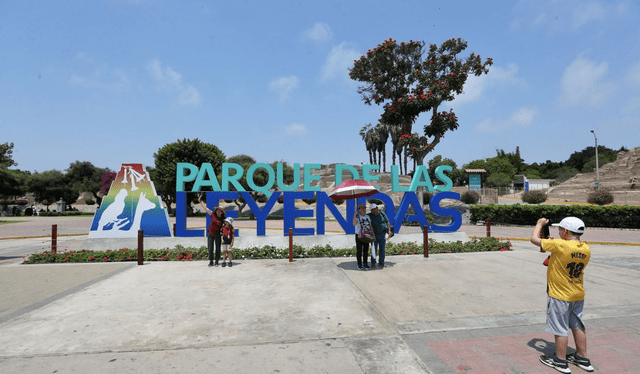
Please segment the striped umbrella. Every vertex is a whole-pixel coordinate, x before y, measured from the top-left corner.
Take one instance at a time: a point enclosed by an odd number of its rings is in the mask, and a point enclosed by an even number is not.
[[[333,189],[328,196],[333,200],[344,200],[370,196],[378,193],[378,190],[368,182],[364,180],[347,180],[342,183]]]

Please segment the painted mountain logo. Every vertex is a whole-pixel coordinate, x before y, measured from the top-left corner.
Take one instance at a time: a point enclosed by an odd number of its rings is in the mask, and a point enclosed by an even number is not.
[[[151,236],[168,237],[173,236],[170,228],[167,210],[163,208],[161,198],[157,195],[154,185],[142,164],[122,164],[121,168],[111,186],[107,195],[103,199],[100,208],[96,211],[89,234],[89,238],[112,238],[137,237],[139,229],[144,230],[144,236]]]

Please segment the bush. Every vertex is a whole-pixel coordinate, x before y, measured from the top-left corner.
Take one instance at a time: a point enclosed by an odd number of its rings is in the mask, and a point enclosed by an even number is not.
[[[96,203],[93,199],[89,198],[90,199],[86,199],[85,202],[86,205],[94,205]]]
[[[523,193],[522,196],[522,201],[529,204],[539,204],[544,202],[547,200],[547,196],[545,192],[543,191],[537,190],[533,190],[535,191],[528,191]]]
[[[377,205],[384,205],[383,201],[378,199],[368,199],[366,200],[370,203],[373,203]]]
[[[345,200],[341,199],[337,199],[339,200],[333,200],[334,205],[338,206],[344,204]]]
[[[63,263],[130,262],[137,261],[138,251],[134,249],[123,248],[119,250],[94,251],[84,249],[76,251],[69,251],[65,249],[56,253],[49,251],[30,255],[22,264]],[[442,243],[429,238],[429,254],[443,253],[475,252],[486,251],[511,251],[511,243],[494,238],[476,238],[468,242]],[[207,248],[203,246],[199,248],[176,246],[176,249],[148,249],[143,251],[143,261],[188,261],[207,260]],[[347,248],[333,248],[329,245],[323,246],[317,246],[307,249],[294,244],[293,253],[294,258],[333,257],[353,257],[356,253],[355,247]],[[286,259],[289,255],[288,248],[278,248],[268,245],[261,247],[253,247],[245,249],[234,249],[233,258],[238,260],[243,259]],[[387,244],[387,255],[401,255],[424,254],[422,243],[392,243]]]
[[[600,205],[600,206],[613,203],[614,199],[613,195],[610,191],[606,190],[600,190],[589,194],[588,199],[587,198],[588,203],[593,204]]]
[[[461,194],[460,201],[466,204],[477,204],[480,199],[481,196],[479,192],[475,191],[468,191]]]
[[[23,199],[19,200],[17,200],[16,203],[18,205],[27,205],[28,201]]]

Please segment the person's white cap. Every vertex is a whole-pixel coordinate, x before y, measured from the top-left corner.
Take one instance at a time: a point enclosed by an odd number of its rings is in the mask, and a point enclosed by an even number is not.
[[[567,217],[560,221],[562,222],[556,224],[552,224],[552,226],[558,226],[563,228],[574,233],[583,234],[585,229],[585,225],[583,221],[576,217]]]
[[[232,219],[234,218],[228,217],[223,220],[227,222],[231,225],[232,225],[234,220]]]
[[[377,209],[378,207],[375,203],[371,203],[373,204],[370,204],[370,210]]]

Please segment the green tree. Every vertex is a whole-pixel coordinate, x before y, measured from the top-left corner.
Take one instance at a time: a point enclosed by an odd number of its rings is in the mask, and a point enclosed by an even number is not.
[[[0,166],[0,196],[13,196],[24,195],[28,190],[27,183],[31,175],[29,171],[13,170]]]
[[[371,122],[364,125],[361,129],[359,133],[362,139],[365,144],[366,149],[369,154],[369,164],[375,164],[374,141]]]
[[[445,165],[451,166],[453,168],[452,171],[447,173],[452,182],[454,186],[461,186],[464,182],[465,178],[465,174],[464,170],[457,168],[457,164],[452,159],[446,158],[443,159],[441,155],[437,155],[428,162],[428,168],[429,174],[434,182],[435,180],[435,170],[438,166]]]
[[[19,165],[13,160],[13,153],[14,143],[10,143],[6,142],[6,143],[0,145],[0,167],[4,167],[7,168],[13,166]]]
[[[76,201],[79,195],[74,192],[67,182],[65,174],[56,169],[33,174],[28,182],[28,188],[31,193],[33,193],[36,201],[47,206],[47,212],[49,209],[49,205],[55,203],[61,199],[65,201],[67,208]]]
[[[220,175],[222,168],[222,164],[226,161],[226,157],[218,147],[212,144],[205,143],[196,138],[192,140],[186,138],[172,143],[167,144],[162,147],[154,154],[155,168],[151,169],[150,172],[156,188],[156,190],[168,207],[175,202],[177,177],[176,179],[177,164],[182,162],[185,163],[191,163],[199,168],[205,163],[210,163],[216,175]],[[192,213],[191,203],[195,203],[199,200],[197,194],[187,194],[187,200],[188,214]],[[191,191],[194,182],[189,182],[185,184],[185,191]]]
[[[102,197],[97,194],[101,188],[101,182],[104,175],[108,173],[114,173],[110,168],[99,168],[95,166],[90,162],[86,161],[83,162],[77,161],[70,164],[70,165],[66,172],[65,178],[68,184],[77,196],[84,192],[91,192],[99,207],[102,201]]]
[[[467,42],[458,37],[443,42],[440,46],[431,44],[425,54],[425,43],[411,40],[406,44],[389,38],[355,62],[349,73],[349,78],[364,83],[357,89],[366,105],[372,104],[383,105],[384,112],[380,115],[385,124],[401,128],[402,134],[412,134],[412,126],[421,113],[432,111],[430,123],[424,126],[424,134],[435,147],[441,140],[446,132],[458,129],[458,120],[453,111],[439,111],[439,107],[442,103],[453,100],[457,94],[461,94],[469,74],[478,76],[488,73],[488,67],[493,63],[490,57],[483,63],[480,56],[473,53],[466,57],[460,55],[467,47]],[[405,173],[407,168],[405,156]]]

